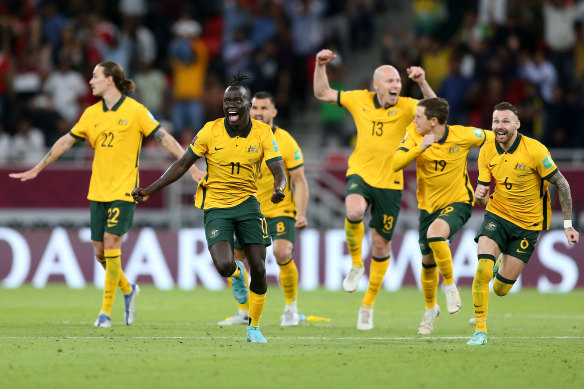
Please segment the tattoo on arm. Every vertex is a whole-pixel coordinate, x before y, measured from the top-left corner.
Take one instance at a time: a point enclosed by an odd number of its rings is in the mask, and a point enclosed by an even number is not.
[[[179,159],[182,155],[184,151],[182,147],[174,137],[170,136],[165,136],[167,135],[166,131],[158,130],[154,135],[156,140],[176,158]]]
[[[557,187],[558,193],[563,216],[563,220],[571,220],[572,216],[572,201],[570,188],[569,184],[563,175],[559,171],[551,177],[549,181]]]

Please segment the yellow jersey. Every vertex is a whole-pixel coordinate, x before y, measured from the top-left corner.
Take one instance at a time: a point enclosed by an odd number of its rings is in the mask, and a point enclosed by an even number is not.
[[[274,135],[282,154],[283,162],[288,184],[284,190],[285,196],[284,200],[276,204],[271,202],[274,186],[274,181],[273,176],[266,163],[262,163],[258,183],[258,199],[262,213],[266,218],[270,218],[282,216],[297,217],[295,198],[293,196],[293,189],[289,171],[299,168],[303,165],[303,156],[300,148],[295,140],[287,131],[275,126],[273,130]]]
[[[416,99],[405,97],[399,97],[396,104],[387,108],[381,107],[378,102],[375,92],[365,90],[341,91],[338,95],[338,104],[348,109],[354,119],[357,130],[357,139],[355,149],[349,158],[347,176],[355,174],[360,176],[366,183],[375,188],[403,190],[403,171],[394,172],[391,168],[392,160],[396,150],[404,136],[408,124],[414,119],[417,103]]]
[[[411,123],[407,129],[407,133],[396,153],[392,167],[402,169],[406,166],[415,158],[416,162],[417,192],[418,208],[432,213],[449,205],[456,202],[464,202],[474,205],[474,191],[468,176],[467,165],[467,158],[470,148],[483,146],[485,140],[494,138],[492,131],[486,131],[482,129],[457,125],[447,125],[445,133],[442,138],[422,152],[420,145],[424,137],[419,134],[415,123]]]
[[[277,142],[271,129],[267,124],[251,119],[245,132],[239,137],[230,127],[226,118],[221,118],[207,123],[196,136],[189,148],[196,158],[205,157],[207,165],[207,172],[205,176],[199,183],[196,194],[195,206],[202,209],[225,208],[236,206],[257,193],[257,181],[262,159],[267,163],[282,159]]]
[[[548,181],[558,170],[549,152],[545,146],[536,140],[522,135],[518,133],[515,141],[506,153],[494,140],[488,140],[480,150],[478,163],[479,171],[478,184],[489,186],[493,177],[496,185],[487,205],[486,210],[507,220],[524,229],[531,230],[545,230],[549,229],[551,214],[550,198],[548,189],[549,183]]]
[[[78,139],[83,140],[87,139],[95,150],[88,196],[89,201],[109,202],[119,200],[134,202],[130,192],[139,185],[139,158],[143,137],[152,135],[161,126],[158,122],[142,104],[124,94],[121,98],[110,110],[103,100],[87,108],[79,120],[70,131],[71,135]]]

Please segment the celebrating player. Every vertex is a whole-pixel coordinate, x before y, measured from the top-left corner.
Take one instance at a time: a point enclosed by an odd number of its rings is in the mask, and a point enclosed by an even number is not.
[[[349,160],[345,201],[346,215],[345,227],[347,244],[352,260],[352,268],[343,282],[343,289],[348,292],[354,292],[364,271],[362,252],[362,241],[364,234],[363,216],[370,205],[372,217],[369,225],[372,229],[372,256],[368,289],[362,301],[358,316],[357,330],[369,330],[373,328],[373,306],[388,266],[391,240],[399,212],[403,185],[403,172],[393,172],[390,167],[399,142],[403,139],[407,125],[413,120],[417,100],[399,96],[402,87],[400,75],[394,67],[387,65],[380,66],[374,71],[372,84],[375,92],[365,90],[349,91],[337,91],[330,87],[326,72],[326,65],[337,57],[326,48],[317,54],[314,75],[314,96],[320,100],[347,108],[353,117],[357,128],[357,140],[356,147]],[[425,98],[436,96],[426,81],[423,69],[419,67],[411,67],[406,70],[410,78],[419,84]]]
[[[538,141],[522,135],[518,132],[520,125],[517,108],[510,103],[502,102],[494,107],[492,122],[494,140],[487,141],[481,149],[478,162],[479,174],[475,195],[476,203],[487,208],[484,219],[475,239],[478,243],[478,265],[472,288],[476,330],[467,345],[487,345],[487,318],[489,298],[489,282],[492,278],[495,261],[499,254],[503,253],[501,264],[496,274],[492,289],[499,296],[505,296],[510,290],[534,251],[539,231],[549,229],[551,215],[550,198],[548,188],[550,182],[557,187],[564,221],[564,230],[569,244],[578,243],[579,233],[571,226],[572,202],[569,184],[558,169],[546,147]],[[493,178],[495,185],[493,194],[489,196],[490,185]]]
[[[470,148],[483,146],[485,140],[493,137],[492,132],[476,128],[457,125],[447,125],[449,106],[446,100],[439,98],[422,99],[418,104],[414,121],[407,129],[407,133],[392,162],[392,170],[397,171],[403,169],[415,159],[416,163],[418,208],[420,209],[419,222],[419,242],[422,255],[421,282],[425,301],[426,309],[418,329],[418,334],[431,334],[440,311],[436,296],[439,279],[438,269],[444,280],[444,287],[448,312],[452,314],[459,312],[462,304],[458,290],[454,281],[452,255],[447,241],[464,225],[471,215],[474,202],[472,186],[469,181],[467,169],[467,158]]]
[[[223,106],[225,117],[206,123],[182,157],[170,166],[164,174],[146,189],[136,188],[131,192],[135,200],[141,202],[182,176],[198,158],[205,157],[207,164],[207,173],[198,185],[195,205],[204,210],[205,232],[209,250],[217,271],[224,277],[232,277],[233,293],[240,304],[248,301],[248,293],[242,263],[234,261],[233,233],[242,245],[250,267],[251,279],[249,290],[249,323],[247,330],[247,342],[267,343],[258,325],[265,302],[267,287],[265,267],[266,246],[271,245],[267,222],[260,211],[260,206],[256,197],[258,176],[263,159],[273,177],[271,202],[278,203],[284,199],[287,181],[278,145],[271,128],[264,123],[251,119],[249,113],[252,105],[249,87],[243,81],[245,76],[236,76],[224,93]]]

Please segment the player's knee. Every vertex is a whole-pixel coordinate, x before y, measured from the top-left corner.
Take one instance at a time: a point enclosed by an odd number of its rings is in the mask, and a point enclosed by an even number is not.
[[[280,264],[288,262],[292,257],[292,250],[286,249],[277,249],[275,250],[274,251],[274,255],[278,263]]]
[[[232,276],[235,271],[236,266],[234,262],[232,261],[228,262],[216,263],[216,268],[219,274],[223,277],[228,277]]]
[[[497,279],[495,279],[493,283],[493,289],[494,293],[498,296],[506,296],[512,287],[512,284],[510,284],[504,283]]]

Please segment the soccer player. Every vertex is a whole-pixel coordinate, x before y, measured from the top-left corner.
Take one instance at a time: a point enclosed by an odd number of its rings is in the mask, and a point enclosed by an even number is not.
[[[298,282],[299,276],[297,268],[292,256],[296,234],[296,229],[302,229],[307,226],[306,209],[309,196],[308,184],[304,175],[303,158],[301,150],[294,138],[286,131],[279,127],[274,125],[274,119],[277,114],[274,98],[269,92],[257,92],[252,99],[251,117],[270,126],[280,148],[288,183],[285,189],[286,197],[282,202],[275,204],[270,201],[273,188],[273,177],[267,165],[262,162],[258,183],[258,200],[260,204],[260,209],[267,221],[269,231],[273,241],[273,252],[280,269],[280,284],[283,290],[286,303],[284,313],[281,317],[281,326],[297,326],[299,322],[297,303]],[[238,313],[218,323],[220,325],[247,324],[248,307],[247,303],[239,306]],[[243,258],[243,253],[236,248],[235,258]]]
[[[470,148],[483,146],[485,140],[494,138],[492,132],[472,127],[457,125],[448,125],[449,107],[448,102],[440,97],[421,100],[418,104],[414,122],[408,126],[406,136],[397,151],[392,163],[392,169],[396,171],[404,169],[415,159],[416,163],[418,209],[420,209],[419,222],[419,243],[422,254],[422,264],[421,281],[426,309],[418,329],[418,334],[431,334],[440,311],[436,296],[439,279],[438,269],[444,280],[444,287],[448,312],[452,314],[457,313],[461,308],[462,302],[454,280],[452,256],[447,240],[451,239],[470,218],[474,202],[473,189],[469,181],[467,169],[467,158]]]
[[[217,271],[224,277],[231,277],[233,290],[237,301],[242,304],[248,300],[248,294],[242,262],[234,262],[233,233],[242,245],[250,268],[251,282],[249,287],[249,324],[247,328],[247,342],[267,343],[260,330],[259,323],[265,302],[267,287],[265,267],[266,247],[271,244],[266,220],[260,211],[260,205],[256,198],[258,177],[263,159],[273,177],[270,201],[277,204],[284,199],[287,182],[280,151],[272,130],[267,124],[251,119],[249,113],[252,105],[250,88],[242,81],[247,77],[238,75],[224,92],[223,107],[225,117],[206,123],[182,157],[170,166],[164,174],[146,189],[136,188],[131,193],[137,202],[145,201],[148,197],[180,178],[198,158],[205,157],[208,171],[197,187],[195,206],[204,210],[205,232],[209,250]]]
[[[357,330],[369,330],[373,328],[373,306],[388,266],[391,240],[399,212],[403,185],[403,172],[392,172],[391,165],[395,152],[404,136],[408,124],[413,120],[417,100],[399,96],[402,84],[398,71],[390,65],[379,66],[374,72],[372,84],[375,92],[365,90],[347,91],[337,91],[330,87],[326,72],[326,65],[337,56],[327,49],[317,52],[314,76],[314,96],[320,100],[347,108],[353,117],[357,128],[357,145],[348,162],[347,181],[345,202],[346,214],[345,227],[347,244],[352,260],[352,268],[343,282],[343,289],[348,292],[354,292],[364,271],[362,255],[362,241],[364,234],[363,217],[368,207],[371,206],[372,256],[368,289],[362,301],[358,316]],[[425,98],[436,96],[426,81],[423,69],[419,67],[411,67],[407,69],[409,78],[417,82]]]
[[[499,296],[505,296],[510,290],[534,251],[539,231],[549,229],[551,216],[550,197],[548,189],[549,182],[557,187],[564,223],[564,231],[569,245],[579,241],[579,233],[571,226],[572,204],[570,186],[553,161],[549,152],[543,144],[519,133],[520,123],[517,108],[508,102],[501,102],[494,107],[492,119],[493,140],[487,141],[480,151],[478,161],[479,173],[478,182],[475,192],[475,199],[478,204],[487,208],[484,219],[475,239],[478,243],[478,265],[472,288],[476,330],[467,345],[487,345],[487,318],[489,298],[489,283],[493,275],[493,270],[496,258],[502,253],[502,260],[493,282],[493,291]],[[493,194],[489,196],[491,180],[495,180]]]
[[[123,237],[131,226],[135,207],[131,192],[139,179],[138,169],[140,148],[144,137],[153,137],[177,159],[183,154],[184,150],[180,145],[156,120],[143,105],[125,94],[134,90],[134,81],[125,78],[125,73],[122,67],[115,62],[107,61],[99,64],[94,68],[93,76],[89,82],[93,95],[101,97],[101,101],[87,108],[79,120],[69,132],[58,139],[47,154],[34,168],[22,173],[11,173],[10,177],[26,181],[34,179],[41,171],[59,158],[78,141],[87,139],[95,150],[88,196],[90,203],[90,229],[96,258],[105,269],[106,273],[102,307],[94,326],[99,327],[111,327],[111,313],[118,285],[124,294],[125,306],[125,321],[127,325],[133,324],[136,314],[136,298],[139,292],[139,285],[129,283],[122,270],[121,263],[121,248]],[[195,181],[201,179],[201,172],[194,167],[191,172]]]

